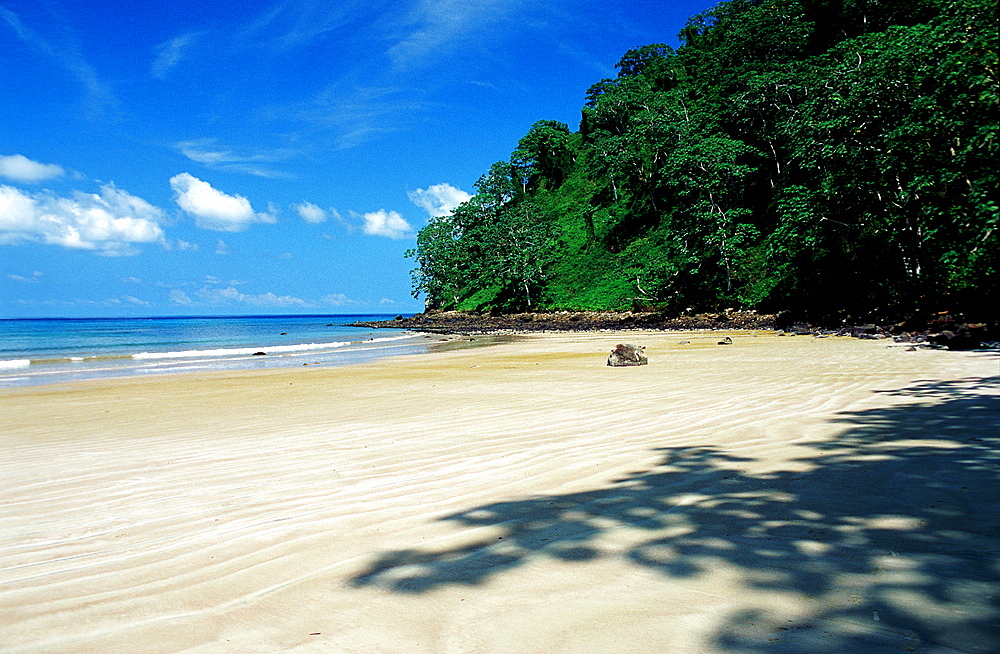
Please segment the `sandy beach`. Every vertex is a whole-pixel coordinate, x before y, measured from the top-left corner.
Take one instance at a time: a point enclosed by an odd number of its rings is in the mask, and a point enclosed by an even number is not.
[[[0,651],[5,653],[220,652],[453,653],[1000,652],[1000,361],[996,353],[914,350],[880,341],[732,332],[733,345],[716,345],[724,333],[632,333],[538,334],[509,343],[381,360],[353,366],[108,380],[0,391]],[[646,346],[649,366],[607,368],[607,352],[621,342]]]

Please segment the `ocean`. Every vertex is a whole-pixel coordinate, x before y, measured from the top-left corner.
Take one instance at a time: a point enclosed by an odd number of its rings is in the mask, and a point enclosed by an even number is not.
[[[169,373],[269,368],[309,365],[345,365],[383,356],[427,352],[430,341],[421,334],[404,330],[349,327],[352,322],[393,319],[394,315],[287,315],[281,316],[108,318],[68,319],[0,319],[0,387],[15,387],[102,378],[142,376]]]

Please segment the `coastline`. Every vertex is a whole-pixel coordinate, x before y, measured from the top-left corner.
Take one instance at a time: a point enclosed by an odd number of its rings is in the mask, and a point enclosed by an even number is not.
[[[0,593],[0,642],[8,652],[342,651],[641,652],[799,651],[903,647],[918,652],[940,647],[986,652],[999,644],[997,607],[988,604],[1000,581],[986,562],[999,554],[997,485],[989,470],[996,457],[997,355],[989,352],[908,351],[889,342],[731,332],[732,346],[717,346],[721,332],[631,332],[520,335],[514,342],[380,359],[354,366],[197,373],[0,390],[4,426]],[[647,346],[650,364],[637,368],[608,368],[603,361],[618,341]]]
[[[435,337],[406,330],[363,329],[351,327],[331,316],[271,316],[68,319],[11,319],[0,323],[0,388],[55,383],[109,377],[126,378],[199,371],[253,369],[322,365],[349,365],[380,357],[426,351]],[[350,320],[390,317],[382,314],[343,316]]]
[[[430,311],[406,317],[400,315],[391,320],[359,321],[353,326],[373,329],[400,328],[432,333],[459,335],[505,334],[509,335],[557,332],[660,331],[665,332],[692,331],[772,331],[778,334],[821,337],[846,336],[868,340],[882,340],[947,348],[951,350],[1000,349],[1000,327],[995,323],[971,323],[958,316],[943,312],[923,317],[913,317],[895,322],[884,319],[878,323],[852,323],[846,318],[837,324],[817,324],[792,320],[787,312],[776,315],[729,309],[720,312],[676,315],[652,311],[545,311],[509,314],[456,311]]]

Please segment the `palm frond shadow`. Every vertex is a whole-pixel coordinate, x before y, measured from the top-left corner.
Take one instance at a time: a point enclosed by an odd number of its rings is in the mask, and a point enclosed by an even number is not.
[[[1000,651],[1000,377],[952,382],[923,382],[891,393],[904,398],[893,406],[837,415],[835,421],[845,429],[836,439],[814,444],[807,471],[750,475],[741,470],[742,457],[710,447],[661,448],[662,462],[593,491],[533,497],[478,506],[444,518],[466,528],[491,527],[495,535],[455,549],[407,549],[380,554],[367,570],[350,580],[353,587],[378,586],[399,593],[422,593],[447,585],[478,585],[541,556],[583,565],[610,554],[600,540],[607,531],[623,527],[647,531],[650,536],[624,553],[629,561],[675,579],[698,576],[721,564],[739,569],[746,591],[771,590],[799,593],[817,607],[809,620],[792,625],[775,610],[762,605],[732,614],[716,636],[717,648],[742,652],[807,651],[895,651],[901,644],[935,643],[970,651]]]

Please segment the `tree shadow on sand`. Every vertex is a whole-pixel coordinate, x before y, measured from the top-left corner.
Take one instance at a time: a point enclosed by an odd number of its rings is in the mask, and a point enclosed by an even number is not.
[[[637,472],[595,491],[535,497],[480,506],[444,518],[466,527],[493,527],[493,535],[471,545],[443,551],[411,549],[386,553],[350,582],[356,587],[378,586],[402,593],[420,593],[448,585],[478,585],[541,556],[582,564],[600,557],[620,556],[671,578],[691,578],[723,565],[738,569],[748,599],[757,591],[793,592],[807,601],[808,615],[791,617],[761,601],[728,616],[711,643],[716,649],[738,652],[872,652],[929,651],[940,645],[968,652],[1000,652],[1000,377],[952,382],[924,382],[890,393],[903,397],[894,406],[841,414],[834,420],[845,428],[837,438],[809,445],[814,453],[799,460],[802,471],[751,475],[742,471],[740,458],[712,448],[662,448],[663,461],[651,470]],[[650,533],[625,552],[608,553],[602,546],[602,533],[623,527]]]

